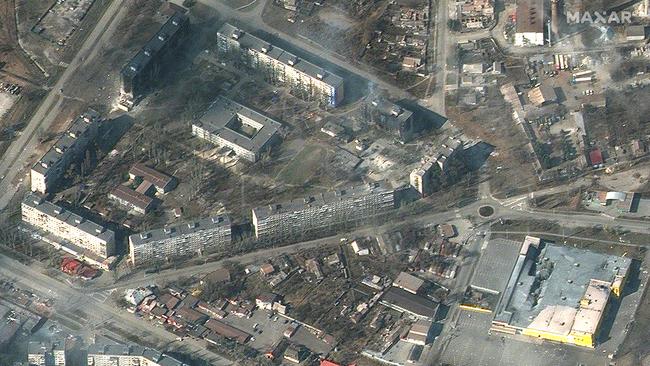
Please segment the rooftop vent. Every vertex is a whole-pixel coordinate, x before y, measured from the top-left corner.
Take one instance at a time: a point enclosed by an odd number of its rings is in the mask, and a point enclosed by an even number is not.
[[[81,224],[83,221],[83,219],[81,218],[77,218],[74,220],[76,224]]]
[[[63,212],[63,208],[59,207],[58,207],[54,209],[54,213],[58,215],[62,213]]]
[[[191,223],[189,223],[187,224],[188,228],[193,229],[197,227],[197,223],[193,222]]]
[[[396,117],[400,115],[403,111],[400,107],[396,106],[394,106],[391,111],[391,114]]]
[[[211,221],[216,224],[217,223],[223,222],[224,221],[222,217],[213,217]]]
[[[324,78],[324,73],[320,72],[318,73],[317,74],[317,78],[321,80]]]
[[[165,234],[171,234],[173,232],[172,228],[168,227],[166,227],[163,229]]]
[[[149,57],[151,56],[151,54],[150,50],[146,49],[145,48],[144,53],[145,55]]]
[[[146,232],[142,232],[144,233],[140,233],[140,238],[142,239],[146,239],[150,238],[150,233]]]
[[[104,227],[99,227],[95,229],[95,231],[97,234],[101,234],[105,230]]]
[[[271,50],[272,46],[269,44],[265,44],[261,49],[263,53],[267,53]]]
[[[164,42],[166,39],[166,35],[164,34],[160,34],[160,36],[159,34],[157,38],[159,39],[159,40]]]
[[[231,37],[236,40],[237,40],[242,36],[243,32],[240,30],[235,30],[232,34],[232,36]]]
[[[172,22],[172,23],[174,26],[178,26],[179,24],[178,20],[177,19],[173,19]]]

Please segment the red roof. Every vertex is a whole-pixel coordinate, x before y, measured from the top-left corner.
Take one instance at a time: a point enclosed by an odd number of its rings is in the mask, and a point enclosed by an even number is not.
[[[322,360],[320,364],[320,366],[340,366],[340,365],[328,360]]]
[[[590,161],[592,165],[599,165],[604,163],[601,151],[597,148],[593,150],[589,153],[589,155]]]

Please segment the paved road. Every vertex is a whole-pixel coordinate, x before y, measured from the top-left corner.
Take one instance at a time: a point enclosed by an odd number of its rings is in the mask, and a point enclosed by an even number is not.
[[[253,9],[246,9],[246,11],[239,11],[228,6],[219,0],[198,0],[217,11],[222,19],[237,19],[252,30],[260,30],[272,34],[281,39],[293,45],[364,78],[382,88],[387,90],[396,98],[404,97],[408,94],[403,90],[383,80],[367,69],[367,66],[360,64],[351,64],[349,59],[337,54],[306,38],[298,35],[286,33],[267,25],[262,19],[262,15],[265,5],[268,0],[259,0]],[[176,2],[182,2],[179,0],[174,0]]]
[[[27,124],[19,138],[12,143],[0,161],[0,211],[6,207],[21,185],[28,183],[21,181],[16,185],[14,181],[20,172],[33,160],[29,158],[39,144],[39,131],[48,129],[61,110],[62,103],[64,99],[61,90],[65,91],[66,84],[74,76],[76,71],[88,61],[87,56],[95,51],[100,40],[105,34],[110,24],[119,22],[118,14],[124,15],[119,10],[124,8],[125,0],[114,0],[83,44],[72,61],[52,88]]]
[[[20,263],[0,255],[0,275],[10,279],[19,287],[32,289],[45,297],[54,298],[56,313],[61,313],[68,317],[75,318],[75,312],[82,310],[88,318],[84,323],[106,323],[107,316],[111,317],[109,322],[112,326],[141,337],[145,340],[154,343],[161,341],[174,341],[176,336],[146,321],[120,309],[107,302],[103,302],[91,296],[87,292],[74,289],[69,286]],[[209,353],[209,360],[211,364],[221,366],[231,365],[233,363],[219,355],[207,351],[201,342],[184,342],[180,345],[187,347],[190,351],[203,354]]]

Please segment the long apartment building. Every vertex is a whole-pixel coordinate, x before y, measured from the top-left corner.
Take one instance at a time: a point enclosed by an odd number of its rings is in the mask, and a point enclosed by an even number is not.
[[[87,365],[90,366],[190,366],[172,357],[154,349],[135,345],[104,344],[96,343],[89,346],[87,356]]]
[[[263,152],[279,143],[280,139],[278,131],[282,124],[268,116],[226,98],[218,97],[211,105],[204,115],[192,125],[192,134],[219,146],[231,149],[240,157],[255,163]]]
[[[160,70],[177,49],[189,31],[189,19],[184,15],[180,13],[176,13],[168,19],[162,27],[124,67],[121,71],[121,95],[120,106],[127,110],[133,107],[135,99],[144,93],[156,76],[156,70]]]
[[[350,187],[303,198],[280,204],[275,204],[254,208],[252,212],[256,238],[291,238],[311,230],[358,220],[374,216],[382,212],[395,208],[396,204],[395,190],[387,187],[379,182],[365,185]]]
[[[46,200],[35,194],[28,194],[22,202],[22,221],[77,247],[84,251],[89,251],[92,255],[101,257],[103,259],[115,255],[115,233],[104,226],[91,221],[60,206]]]
[[[426,196],[432,193],[436,187],[436,178],[441,178],[449,169],[449,167],[458,156],[463,148],[463,144],[461,140],[450,137],[432,153],[433,154],[424,159],[421,164],[410,173],[410,183],[422,196]]]
[[[265,72],[273,81],[289,85],[292,89],[307,92],[311,97],[321,100],[328,106],[335,107],[339,105],[344,98],[344,82],[342,78],[292,54],[287,51],[246,32],[230,24],[226,24],[217,32],[217,40],[218,52],[222,55],[231,55],[235,54],[241,56],[241,60],[248,66],[261,72]]]
[[[51,343],[31,342],[28,343],[28,364],[31,366],[66,366],[66,362],[65,341],[56,341]]]
[[[55,143],[33,166],[31,170],[31,191],[38,192],[44,194],[50,192],[53,186],[57,184],[72,163],[82,160],[90,142],[96,138],[101,119],[99,115],[96,111],[89,109],[73,121],[71,125]]]
[[[230,219],[226,216],[215,216],[212,217],[180,225],[162,228],[131,235],[129,239],[130,262],[134,265],[138,265],[160,261],[166,261],[173,258],[196,255],[208,251],[228,247],[232,240]]]

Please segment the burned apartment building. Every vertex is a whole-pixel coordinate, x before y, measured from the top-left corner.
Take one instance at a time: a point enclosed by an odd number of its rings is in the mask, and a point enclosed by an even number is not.
[[[44,199],[36,194],[28,194],[23,201],[21,206],[22,216],[22,221],[46,233],[55,236],[56,240],[49,240],[42,235],[45,241],[57,246],[66,251],[77,256],[85,256],[93,258],[105,259],[115,254],[115,233],[103,226]]]
[[[278,133],[281,123],[250,108],[223,97],[218,97],[211,105],[205,114],[192,124],[192,134],[208,141],[218,146],[230,149],[237,155],[251,162],[256,162],[262,154],[279,143],[281,139]]]
[[[351,223],[372,217],[396,207],[396,191],[381,183],[371,183],[365,185],[350,187],[303,198],[280,204],[275,204],[254,208],[252,212],[255,234],[258,239],[285,238],[295,238],[322,228],[333,227],[347,223]]]
[[[262,74],[270,83],[286,85],[291,89],[292,93],[302,99],[319,101],[323,106],[336,107],[344,100],[344,80],[339,76],[298,57],[283,49],[269,43],[230,24],[226,24],[217,32],[217,46],[220,57],[233,58]]]
[[[175,226],[152,230],[129,236],[129,243],[130,260],[133,265],[139,265],[158,262],[165,262],[173,258],[193,256],[223,248],[228,248],[232,240],[230,219],[226,216],[216,216]]]
[[[396,104],[384,99],[375,99],[369,103],[367,111],[367,116],[370,123],[378,125],[383,129],[391,132],[400,142],[405,143],[411,141],[423,128],[422,124],[418,123],[413,112]]]
[[[119,106],[125,110],[129,110],[134,106],[137,99],[144,94],[169,60],[182,43],[189,31],[189,19],[184,15],[180,13],[176,13],[168,19],[166,23],[160,29],[130,61],[125,65],[121,71],[121,93]]]
[[[84,159],[86,150],[91,142],[96,138],[101,120],[100,116],[96,111],[89,109],[73,121],[71,125],[55,143],[33,166],[30,173],[31,177],[31,191],[43,194],[50,193],[51,189],[57,184],[71,165]]]
[[[444,185],[449,183],[456,179],[458,174],[457,170],[462,167],[462,159],[463,144],[461,140],[455,138],[449,137],[430,155],[423,159],[421,164],[410,173],[410,184],[423,196],[429,195]]]

